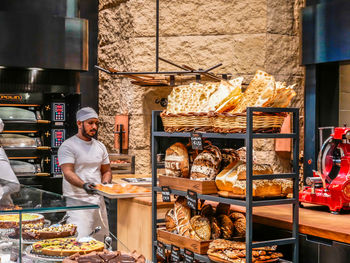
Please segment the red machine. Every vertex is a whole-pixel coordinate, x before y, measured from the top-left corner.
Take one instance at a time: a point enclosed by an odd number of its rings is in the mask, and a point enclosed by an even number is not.
[[[299,199],[300,203],[309,203],[328,206],[332,213],[337,214],[342,210],[350,210],[350,127],[341,127],[339,128],[334,128],[334,131],[328,139],[323,144],[318,156],[317,165],[318,171],[313,171],[313,177],[306,178],[306,182],[307,186],[299,193]]]

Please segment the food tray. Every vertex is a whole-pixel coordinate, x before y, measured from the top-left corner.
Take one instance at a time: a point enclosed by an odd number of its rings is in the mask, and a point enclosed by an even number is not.
[[[118,199],[127,198],[142,197],[151,196],[151,192],[141,193],[136,193],[118,194],[112,194],[104,192],[99,190],[95,190],[98,194],[111,199]]]
[[[208,254],[208,258],[213,262],[222,263],[232,263],[231,261],[225,260],[215,256],[209,255]],[[261,261],[255,261],[255,263],[266,263],[279,262],[279,258],[275,258],[277,259],[272,259]]]
[[[53,262],[62,262],[65,257],[53,256],[48,256],[36,253],[32,250],[32,246],[28,246],[24,251],[25,253],[28,257],[29,258],[35,261],[36,260],[42,262],[42,261]]]
[[[158,228],[157,233],[158,240],[166,244],[175,245],[183,249],[185,248],[202,255],[206,254],[209,247],[209,245],[212,240],[208,241],[200,241],[185,237],[169,232],[164,229],[159,229]]]
[[[164,111],[160,114],[163,124],[165,132],[190,132],[197,131],[208,132],[212,131],[213,124],[212,121],[212,117],[208,115],[209,114],[205,112],[193,113],[189,113],[169,114]]]
[[[159,175],[159,185],[162,186],[169,186],[171,190],[172,189],[183,191],[191,190],[196,192],[200,194],[214,194],[218,192],[216,185],[214,180],[210,181],[204,181],[192,180],[187,178],[173,177],[165,176],[161,175],[160,177]]]

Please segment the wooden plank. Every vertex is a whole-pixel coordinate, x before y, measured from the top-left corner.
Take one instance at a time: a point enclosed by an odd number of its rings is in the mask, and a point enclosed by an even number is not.
[[[159,185],[162,186],[168,186],[172,189],[174,189],[183,191],[192,190],[200,194],[214,194],[218,192],[218,190],[216,186],[215,181],[201,181],[193,180],[186,178],[164,176],[160,175],[162,176],[159,176]]]
[[[169,244],[175,245],[183,249],[184,248],[188,249],[196,253],[201,254],[206,254],[209,247],[209,245],[211,241],[200,241],[185,237],[175,234],[169,232],[162,229],[157,229],[157,234],[158,240],[164,243]]]

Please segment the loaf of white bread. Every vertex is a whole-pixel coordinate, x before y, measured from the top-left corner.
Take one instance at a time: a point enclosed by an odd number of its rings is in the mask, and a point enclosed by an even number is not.
[[[288,86],[283,82],[276,82],[273,76],[258,69],[255,75],[249,84],[245,92],[242,94],[242,87],[243,77],[238,77],[230,81],[223,80],[219,83],[209,83],[205,84],[193,83],[187,85],[175,87],[168,97],[167,113],[174,114],[196,112],[208,112],[213,111],[221,113],[227,112],[234,113],[244,113],[247,107],[288,107],[292,99],[296,94],[293,89],[295,85]]]
[[[233,162],[229,165],[217,175],[215,180],[217,188],[221,191],[226,191],[231,193],[235,195],[246,196],[246,163],[239,162],[235,164]],[[285,196],[292,192],[292,181],[287,179],[275,179],[271,180],[253,180],[253,197],[262,197]],[[253,164],[253,175],[273,174],[273,171],[270,165],[266,164]]]

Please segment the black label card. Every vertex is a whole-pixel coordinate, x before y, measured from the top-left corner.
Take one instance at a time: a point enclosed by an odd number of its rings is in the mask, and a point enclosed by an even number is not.
[[[194,253],[192,251],[185,249],[184,250],[184,262],[186,263],[190,263],[194,262]]]
[[[170,195],[171,191],[169,187],[167,186],[163,186],[161,187],[162,191],[162,198],[163,202],[171,202],[171,197]]]
[[[197,211],[198,205],[197,193],[191,190],[187,190],[187,197],[186,195],[187,201],[187,205],[192,209],[196,211]]]
[[[191,139],[192,149],[199,150],[203,150],[202,135],[199,133],[192,133],[191,135]]]
[[[180,262],[180,248],[174,245],[171,245],[171,262],[177,263]]]
[[[163,243],[159,241],[157,241],[157,253],[156,251],[157,255],[159,255],[162,259],[166,259],[165,251],[165,247]]]

